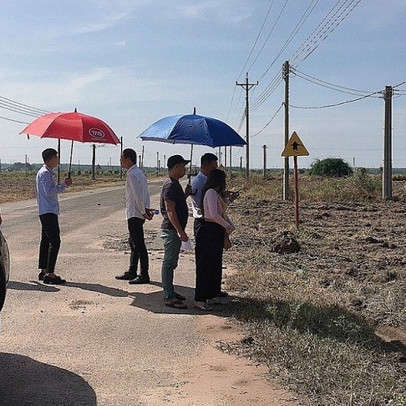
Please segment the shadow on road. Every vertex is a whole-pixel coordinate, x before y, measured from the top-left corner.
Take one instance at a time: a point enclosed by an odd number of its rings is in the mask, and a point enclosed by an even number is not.
[[[72,282],[68,282],[63,286],[70,287],[74,287],[103,294],[108,295],[114,297],[127,297],[131,295],[130,292],[124,290],[103,285],[99,284],[85,283]]]
[[[35,291],[54,292],[58,292],[60,289],[54,286],[48,285],[44,285],[43,283],[39,283],[36,281],[29,281],[32,283],[27,283],[14,281],[10,281],[7,287],[9,289],[28,291]]]
[[[37,361],[29,357],[15,354],[5,353],[0,353],[0,406],[73,406],[97,406],[96,394],[92,387],[80,376],[67,370]]]
[[[129,297],[134,299],[131,305],[154,313],[169,314],[215,314],[220,316],[227,317],[231,315],[230,306],[220,305],[213,305],[213,310],[208,312],[193,307],[195,289],[185,286],[175,286],[176,292],[186,297],[186,301],[187,309],[176,309],[165,306],[163,296],[162,290],[147,293],[134,291],[130,292],[126,290],[107,286],[99,284],[72,282],[68,282],[63,287],[76,288],[94,292],[114,297]],[[46,285],[31,281],[33,283],[13,282],[9,283],[8,288],[18,290],[35,290],[47,292],[57,292],[61,290],[55,286]],[[160,282],[151,281],[150,284],[158,287],[162,286]],[[136,289],[136,285],[131,285],[132,289]]]
[[[165,306],[164,301],[163,292],[161,291],[145,293],[141,292],[133,292],[129,295],[134,298],[134,299],[131,305],[154,313],[167,314],[190,314],[194,315],[199,314],[215,314],[219,316],[226,317],[231,315],[228,305],[213,305],[213,310],[208,312],[193,307],[195,290],[196,289],[185,286],[175,286],[176,292],[186,297],[185,304],[189,307],[186,309],[176,309]],[[161,287],[161,283],[152,281],[150,284]]]

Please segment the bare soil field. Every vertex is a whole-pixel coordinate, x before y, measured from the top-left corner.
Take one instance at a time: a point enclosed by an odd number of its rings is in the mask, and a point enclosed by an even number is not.
[[[404,199],[404,182],[394,182],[394,201],[381,201],[379,187],[374,190],[370,185],[377,179],[339,180],[314,179],[304,176],[302,182],[304,199],[300,202],[300,226],[298,231],[294,224],[294,206],[292,201],[281,201],[281,179],[256,179],[248,183],[240,179],[231,180],[232,188],[241,190],[241,198],[232,205],[230,214],[237,225],[237,231],[233,237],[234,247],[225,257],[239,272],[227,280],[228,289],[238,292],[240,300],[235,306],[235,319],[245,327],[247,337],[240,343],[223,343],[223,349],[256,358],[267,364],[273,377],[278,376],[290,389],[307,396],[311,405],[406,405],[406,205]],[[331,188],[337,190],[333,197],[327,195]],[[354,200],[347,199],[350,194]]]

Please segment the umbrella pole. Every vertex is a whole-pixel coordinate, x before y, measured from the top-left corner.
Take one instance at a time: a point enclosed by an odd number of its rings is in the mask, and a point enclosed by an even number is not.
[[[193,150],[193,144],[191,144],[190,158],[189,173],[188,177],[189,183],[189,184],[191,183],[192,167]]]
[[[60,139],[58,139],[58,160],[57,177],[57,182],[59,185],[60,181]]]
[[[68,178],[72,177],[71,176],[71,167],[72,163],[73,149],[73,139],[71,143],[70,159],[69,165]]]

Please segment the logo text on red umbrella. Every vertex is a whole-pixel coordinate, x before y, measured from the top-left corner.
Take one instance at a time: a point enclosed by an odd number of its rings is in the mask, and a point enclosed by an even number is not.
[[[93,128],[89,129],[89,135],[93,138],[97,139],[101,139],[105,137],[105,133],[100,129],[96,128]]]

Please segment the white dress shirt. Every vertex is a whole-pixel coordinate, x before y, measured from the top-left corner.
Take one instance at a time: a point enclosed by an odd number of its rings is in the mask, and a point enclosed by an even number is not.
[[[150,197],[148,191],[147,184],[147,180],[145,176],[141,170],[134,164],[134,165],[129,168],[127,172],[125,187],[126,205],[126,220],[135,217],[145,219],[143,215],[145,214],[147,208],[150,208]]]
[[[58,198],[58,194],[64,191],[67,186],[64,182],[58,185],[57,185],[55,181],[54,174],[51,168],[44,164],[37,173],[36,178],[36,193],[39,215],[41,215],[50,213],[59,215],[60,213]]]

